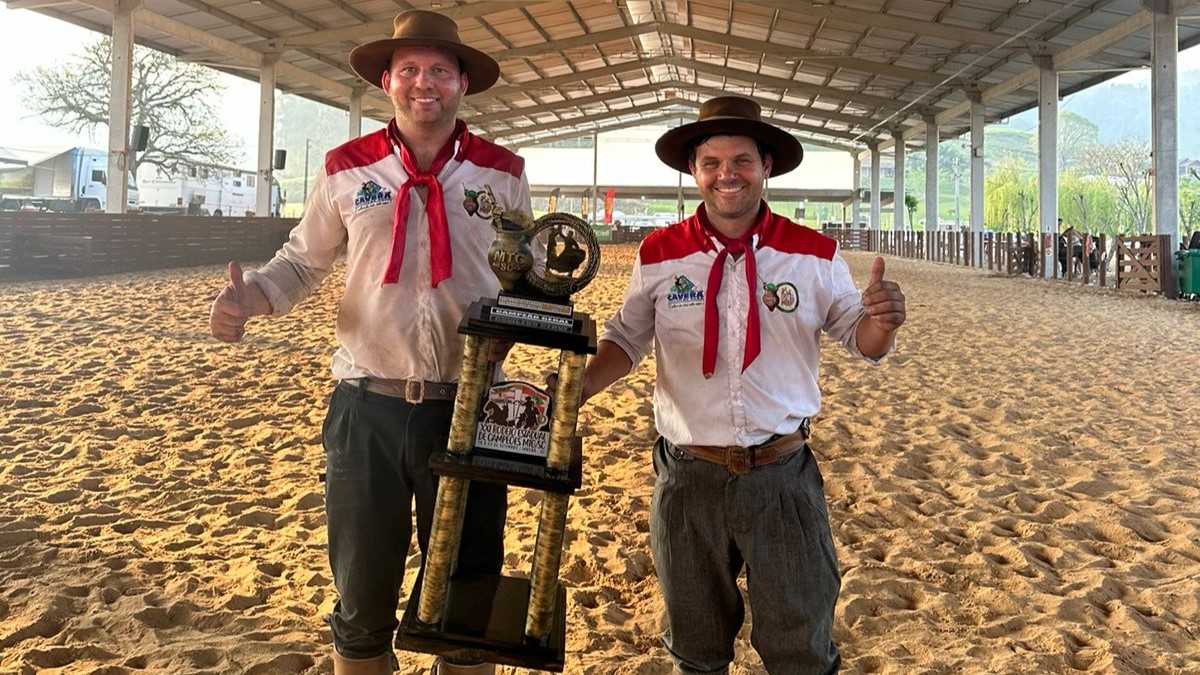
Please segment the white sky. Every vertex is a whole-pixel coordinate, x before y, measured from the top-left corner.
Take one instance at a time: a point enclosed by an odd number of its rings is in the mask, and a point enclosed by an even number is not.
[[[26,10],[10,10],[5,6],[0,12],[0,88],[7,93],[0,97],[0,146],[19,151],[51,150],[78,145],[103,148],[106,143],[106,131],[102,128],[92,134],[73,134],[48,126],[22,106],[24,92],[13,85],[12,80],[18,71],[64,62],[70,54],[77,52],[81,44],[96,39],[97,33]],[[258,104],[258,83],[221,73],[219,77],[227,86],[221,98],[221,116],[229,132],[243,143],[243,165],[251,166],[255,163],[257,127],[256,115],[247,115],[246,111],[256,111]],[[1181,71],[1200,69],[1200,47],[1179,54],[1179,67]],[[1148,81],[1150,72],[1140,69],[1113,79],[1113,83],[1138,83]]]
[[[71,133],[46,125],[23,106],[24,89],[16,87],[12,80],[18,72],[65,62],[71,55],[79,52],[81,45],[95,40],[100,34],[26,10],[12,10],[0,7],[0,91],[7,92],[0,96],[0,146],[19,151],[51,150],[75,146],[104,148],[107,143],[107,129],[101,126],[93,135]],[[246,115],[247,110],[258,111],[258,83],[219,72],[218,77],[226,86],[221,98],[220,113],[228,131],[243,143],[242,164],[249,167],[255,164],[257,128],[257,114]]]

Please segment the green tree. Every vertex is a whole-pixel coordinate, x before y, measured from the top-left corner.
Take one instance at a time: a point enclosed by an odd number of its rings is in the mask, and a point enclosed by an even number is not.
[[[1085,154],[1086,165],[1093,168],[1115,188],[1118,207],[1118,221],[1117,234],[1144,234],[1149,231],[1151,214],[1150,167],[1150,150],[1147,142],[1131,139],[1126,139],[1114,144],[1102,144],[1089,148]]]
[[[240,159],[235,143],[220,123],[213,102],[222,89],[213,70],[195,64],[183,63],[168,54],[135,46],[132,68],[131,119],[133,125],[146,125],[150,131],[145,152],[131,154],[131,168],[134,172],[143,164],[157,165],[169,174],[177,174],[187,167],[210,165],[230,165]],[[45,116],[49,121],[77,133],[108,125],[111,75],[111,39],[105,37],[83,47],[82,52],[72,56],[65,62],[18,73],[14,81],[26,89],[25,106],[36,114]]]
[[[1023,169],[1018,159],[1011,157],[999,165],[985,177],[984,198],[984,217],[988,229],[1010,232],[1035,232],[1038,214],[1038,194],[1036,176]]]
[[[1074,226],[1077,230],[1093,234],[1104,234],[1110,237],[1118,233],[1119,229],[1118,224],[1119,213],[1116,189],[1106,178],[1095,176],[1083,176],[1072,170],[1060,174],[1058,187],[1059,203],[1059,216],[1063,218],[1065,226]]]
[[[926,155],[924,151],[915,151],[910,154],[906,163],[905,185],[919,194],[923,194],[926,175],[925,167]],[[936,214],[930,217],[928,206],[918,200],[917,209],[909,213],[909,228],[916,229],[917,223],[917,214],[932,225],[925,228],[929,230],[935,229],[937,220]],[[936,204],[933,208],[936,212]]]
[[[1200,174],[1196,169],[1190,169],[1187,176],[1181,176],[1179,188],[1180,234],[1181,238],[1185,237],[1191,232],[1200,230]]]
[[[908,226],[910,230],[915,229],[915,214],[918,207],[919,203],[916,197],[910,194],[906,194],[904,197],[904,202],[908,217]]]

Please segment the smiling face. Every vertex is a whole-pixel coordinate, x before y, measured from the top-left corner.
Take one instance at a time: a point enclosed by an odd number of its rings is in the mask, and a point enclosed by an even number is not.
[[[717,135],[709,137],[696,146],[690,168],[712,224],[728,236],[739,236],[753,225],[762,197],[764,181],[770,174],[771,157],[761,155],[757,143],[748,136]]]
[[[422,48],[397,49],[393,55],[390,68],[382,75],[382,88],[393,102],[397,123],[401,130],[430,130],[453,126],[461,98],[467,87],[468,81],[455,56],[439,50]]]

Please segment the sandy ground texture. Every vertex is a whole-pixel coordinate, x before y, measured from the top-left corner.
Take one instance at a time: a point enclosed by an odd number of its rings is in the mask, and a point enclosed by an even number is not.
[[[835,629],[849,673],[1200,673],[1200,306],[889,258],[887,275],[903,284],[910,312],[896,355],[874,368],[827,345],[821,374],[826,400],[814,428],[844,580]],[[318,673],[330,671],[328,630],[323,621],[336,599],[326,562],[319,432],[326,398],[338,278],[288,318],[251,323],[248,339],[238,346],[219,345],[207,335],[206,315],[224,274],[218,267],[0,286],[0,673]],[[671,667],[658,641],[661,604],[648,547],[652,365],[648,363],[584,408],[582,429],[587,435],[584,486],[571,501],[561,578],[568,589],[568,673],[666,675]],[[631,247],[607,247],[601,274],[580,301],[585,310],[605,319],[619,306],[633,255]],[[528,571],[540,493],[513,489],[506,565],[517,575]],[[515,374],[538,380],[552,363],[549,352],[520,347],[513,356]],[[746,630],[739,637],[734,675],[764,674]],[[430,656],[401,653],[400,673],[426,673]],[[854,278],[866,282],[871,256],[850,253]],[[409,558],[410,581],[420,558]]]

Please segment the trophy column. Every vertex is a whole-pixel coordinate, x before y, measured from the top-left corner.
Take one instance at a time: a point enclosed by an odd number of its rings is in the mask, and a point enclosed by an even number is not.
[[[469,481],[460,477],[443,476],[439,480],[431,533],[426,556],[423,585],[419,603],[418,618],[423,624],[434,625],[440,620],[450,574],[458,552]],[[454,405],[453,419],[446,452],[465,457],[471,452],[477,425],[477,414],[481,399],[489,384],[491,370],[487,358],[490,341],[473,335],[467,335],[465,341],[463,363]]]
[[[558,584],[563,535],[565,530],[569,495],[550,493],[543,498],[531,574],[531,592],[526,620],[525,635],[535,639],[543,639],[549,634]],[[583,371],[586,359],[585,355],[562,351],[555,395],[556,405],[551,423],[550,443],[547,465],[548,469],[565,475],[568,469],[577,426]]]

